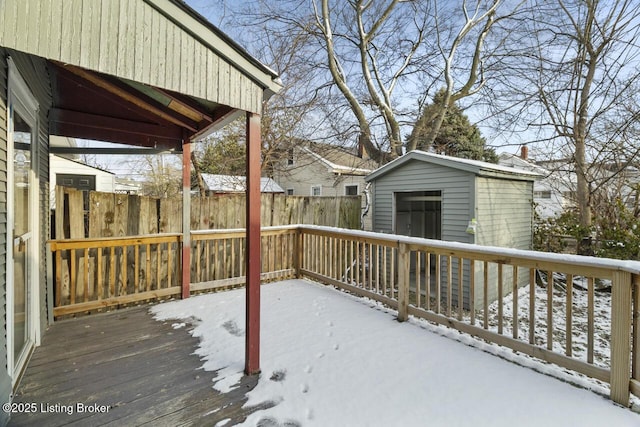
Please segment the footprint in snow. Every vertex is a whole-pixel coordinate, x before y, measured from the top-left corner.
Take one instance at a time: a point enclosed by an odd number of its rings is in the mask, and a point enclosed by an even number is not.
[[[240,328],[238,326],[235,321],[231,320],[228,321],[221,325],[228,333],[234,336],[238,336],[239,337],[244,335],[244,331]]]

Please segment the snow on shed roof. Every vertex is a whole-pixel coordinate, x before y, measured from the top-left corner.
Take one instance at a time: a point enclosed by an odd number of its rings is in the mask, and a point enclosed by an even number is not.
[[[542,177],[537,173],[486,162],[436,154],[418,150],[413,150],[377,169],[370,174],[364,179],[368,182],[374,180],[399,167],[412,160],[415,160],[443,166],[465,171],[481,176],[496,177],[520,180],[527,180],[532,181]]]
[[[244,176],[218,175],[214,174],[201,174],[207,190],[220,193],[243,192],[246,190],[246,177]],[[264,193],[284,193],[284,189],[278,185],[275,181],[267,177],[261,177],[260,189]]]

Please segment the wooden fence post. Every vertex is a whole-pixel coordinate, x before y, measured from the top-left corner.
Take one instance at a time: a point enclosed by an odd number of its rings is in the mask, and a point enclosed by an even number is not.
[[[410,251],[408,245],[405,243],[400,243],[398,251],[398,315],[397,320],[404,323],[408,318],[409,293],[410,281]]]
[[[630,397],[629,392],[630,383],[631,361],[630,355],[631,351],[630,339],[631,331],[631,273],[622,271],[614,271],[612,285],[611,330],[611,379],[610,383],[611,391],[610,398],[614,401],[624,406],[628,406]]]

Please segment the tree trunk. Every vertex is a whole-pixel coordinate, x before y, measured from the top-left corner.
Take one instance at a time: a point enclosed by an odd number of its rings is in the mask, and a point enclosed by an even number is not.
[[[202,177],[201,170],[199,166],[199,164],[195,156],[195,151],[191,151],[191,156],[190,156],[192,164],[193,164],[194,170],[196,177],[199,190],[199,193],[201,197],[205,197],[206,193],[204,181]]]

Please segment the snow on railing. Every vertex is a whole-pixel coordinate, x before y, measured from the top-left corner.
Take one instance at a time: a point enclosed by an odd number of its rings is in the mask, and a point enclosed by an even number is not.
[[[620,404],[629,405],[629,390],[640,396],[640,362],[638,354],[640,262],[616,260],[492,247],[314,226],[300,226],[302,249],[301,274],[378,301],[398,310],[398,320],[403,321],[410,315],[441,324],[577,372],[610,384],[611,398]]]

